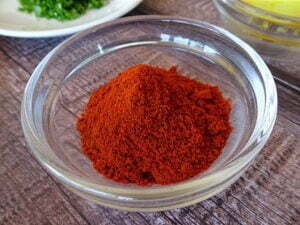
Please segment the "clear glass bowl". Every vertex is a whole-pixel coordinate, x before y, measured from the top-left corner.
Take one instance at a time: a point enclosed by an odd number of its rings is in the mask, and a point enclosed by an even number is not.
[[[286,16],[267,11],[248,4],[240,0],[213,0],[218,9],[227,28],[247,41],[260,53],[275,62],[284,62],[299,63],[300,53],[300,11],[299,13],[299,17]]]
[[[62,43],[44,58],[33,73],[27,85],[22,105],[22,124],[26,139],[34,155],[45,168],[64,185],[82,197],[106,206],[133,211],[156,211],[185,206],[205,199],[223,190],[237,179],[260,151],[271,133],[277,113],[277,97],[276,88],[271,73],[259,55],[249,46],[231,33],[207,23],[180,18],[155,16],[142,16],[126,18],[95,27],[72,37]],[[115,183],[103,177],[93,169],[90,162],[81,152],[80,141],[75,125],[76,121],[92,91],[107,82],[125,68],[139,63],[145,63],[167,68],[177,64],[180,71],[190,77],[219,86],[227,97],[233,101],[231,119],[234,129],[222,154],[209,170],[185,182],[164,186],[157,185],[144,187]]]

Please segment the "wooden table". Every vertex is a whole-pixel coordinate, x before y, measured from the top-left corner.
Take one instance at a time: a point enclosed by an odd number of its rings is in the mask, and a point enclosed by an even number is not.
[[[153,213],[139,213],[123,212],[103,207],[87,201],[75,195],[56,182],[39,164],[26,146],[20,123],[20,105],[25,85],[33,70],[42,58],[55,46],[66,38],[38,39],[19,39],[0,37],[0,224],[6,225],[13,224],[36,225],[49,224],[88,224],[92,225],[97,224],[107,225],[112,224],[120,225],[127,224],[154,224],[158,225],[167,224],[279,224],[300,224],[300,125],[300,96],[299,92],[277,81],[279,97],[279,115],[272,136],[265,147],[248,170],[238,181],[229,188],[216,196],[192,206],[175,210]],[[190,17],[208,21],[216,24],[220,23],[217,13],[210,0],[146,0],[130,15],[139,14],[169,14]],[[274,69],[273,73],[283,73]]]

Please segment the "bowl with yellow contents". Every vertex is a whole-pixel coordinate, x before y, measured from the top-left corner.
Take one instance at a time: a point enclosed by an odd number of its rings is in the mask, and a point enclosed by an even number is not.
[[[249,42],[257,51],[271,60],[277,62],[287,62],[298,63],[300,55],[300,5],[298,0],[284,1],[286,0],[271,0],[267,1],[253,0],[215,0],[214,2],[222,17],[227,28]]]
[[[276,118],[277,108],[277,99],[276,88],[271,73],[259,55],[248,45],[230,32],[207,23],[183,18],[156,16],[140,16],[126,18],[89,29],[66,40],[44,58],[34,72],[27,85],[22,104],[22,125],[26,139],[34,155],[43,166],[66,187],[85,198],[105,206],[132,211],[156,211],[186,206],[203,200],[222,191],[239,178],[262,148],[270,135]]]

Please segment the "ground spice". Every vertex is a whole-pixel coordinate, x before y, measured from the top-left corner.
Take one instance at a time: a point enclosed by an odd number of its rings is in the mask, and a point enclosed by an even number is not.
[[[118,182],[125,183],[133,183],[138,185],[161,184],[167,184],[179,182],[190,178],[207,169],[219,156],[232,130],[229,120],[229,114],[231,110],[230,101],[224,98],[218,87],[196,81],[180,75],[175,66],[168,70],[146,65],[136,65],[125,70],[107,84],[101,87],[92,94],[84,111],[77,123],[77,128],[80,133],[83,152],[92,162],[95,169],[104,176]]]

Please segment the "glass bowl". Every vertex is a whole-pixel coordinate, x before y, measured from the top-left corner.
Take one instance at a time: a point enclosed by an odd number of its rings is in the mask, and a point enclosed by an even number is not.
[[[277,97],[276,88],[271,73],[259,55],[247,44],[229,32],[207,23],[182,18],[153,16],[141,16],[126,18],[92,28],[67,39],[47,55],[40,63],[33,73],[26,87],[22,107],[22,125],[26,139],[34,155],[45,168],[64,185],[82,197],[106,206],[133,211],[155,211],[186,206],[203,200],[223,190],[237,179],[260,151],[271,133],[277,113]],[[103,177],[93,169],[90,162],[81,152],[79,135],[76,130],[75,123],[92,91],[107,82],[127,67],[142,63],[150,64],[166,68],[177,65],[181,72],[192,78],[217,85],[221,88],[225,96],[232,100],[231,122],[234,129],[221,155],[207,171],[185,182],[163,186],[156,185],[143,187],[116,183]]]
[[[298,17],[285,16],[264,10],[251,5],[240,0],[213,0],[218,9],[227,28],[249,42],[258,52],[276,62],[285,62],[298,63],[300,56],[300,12]]]

